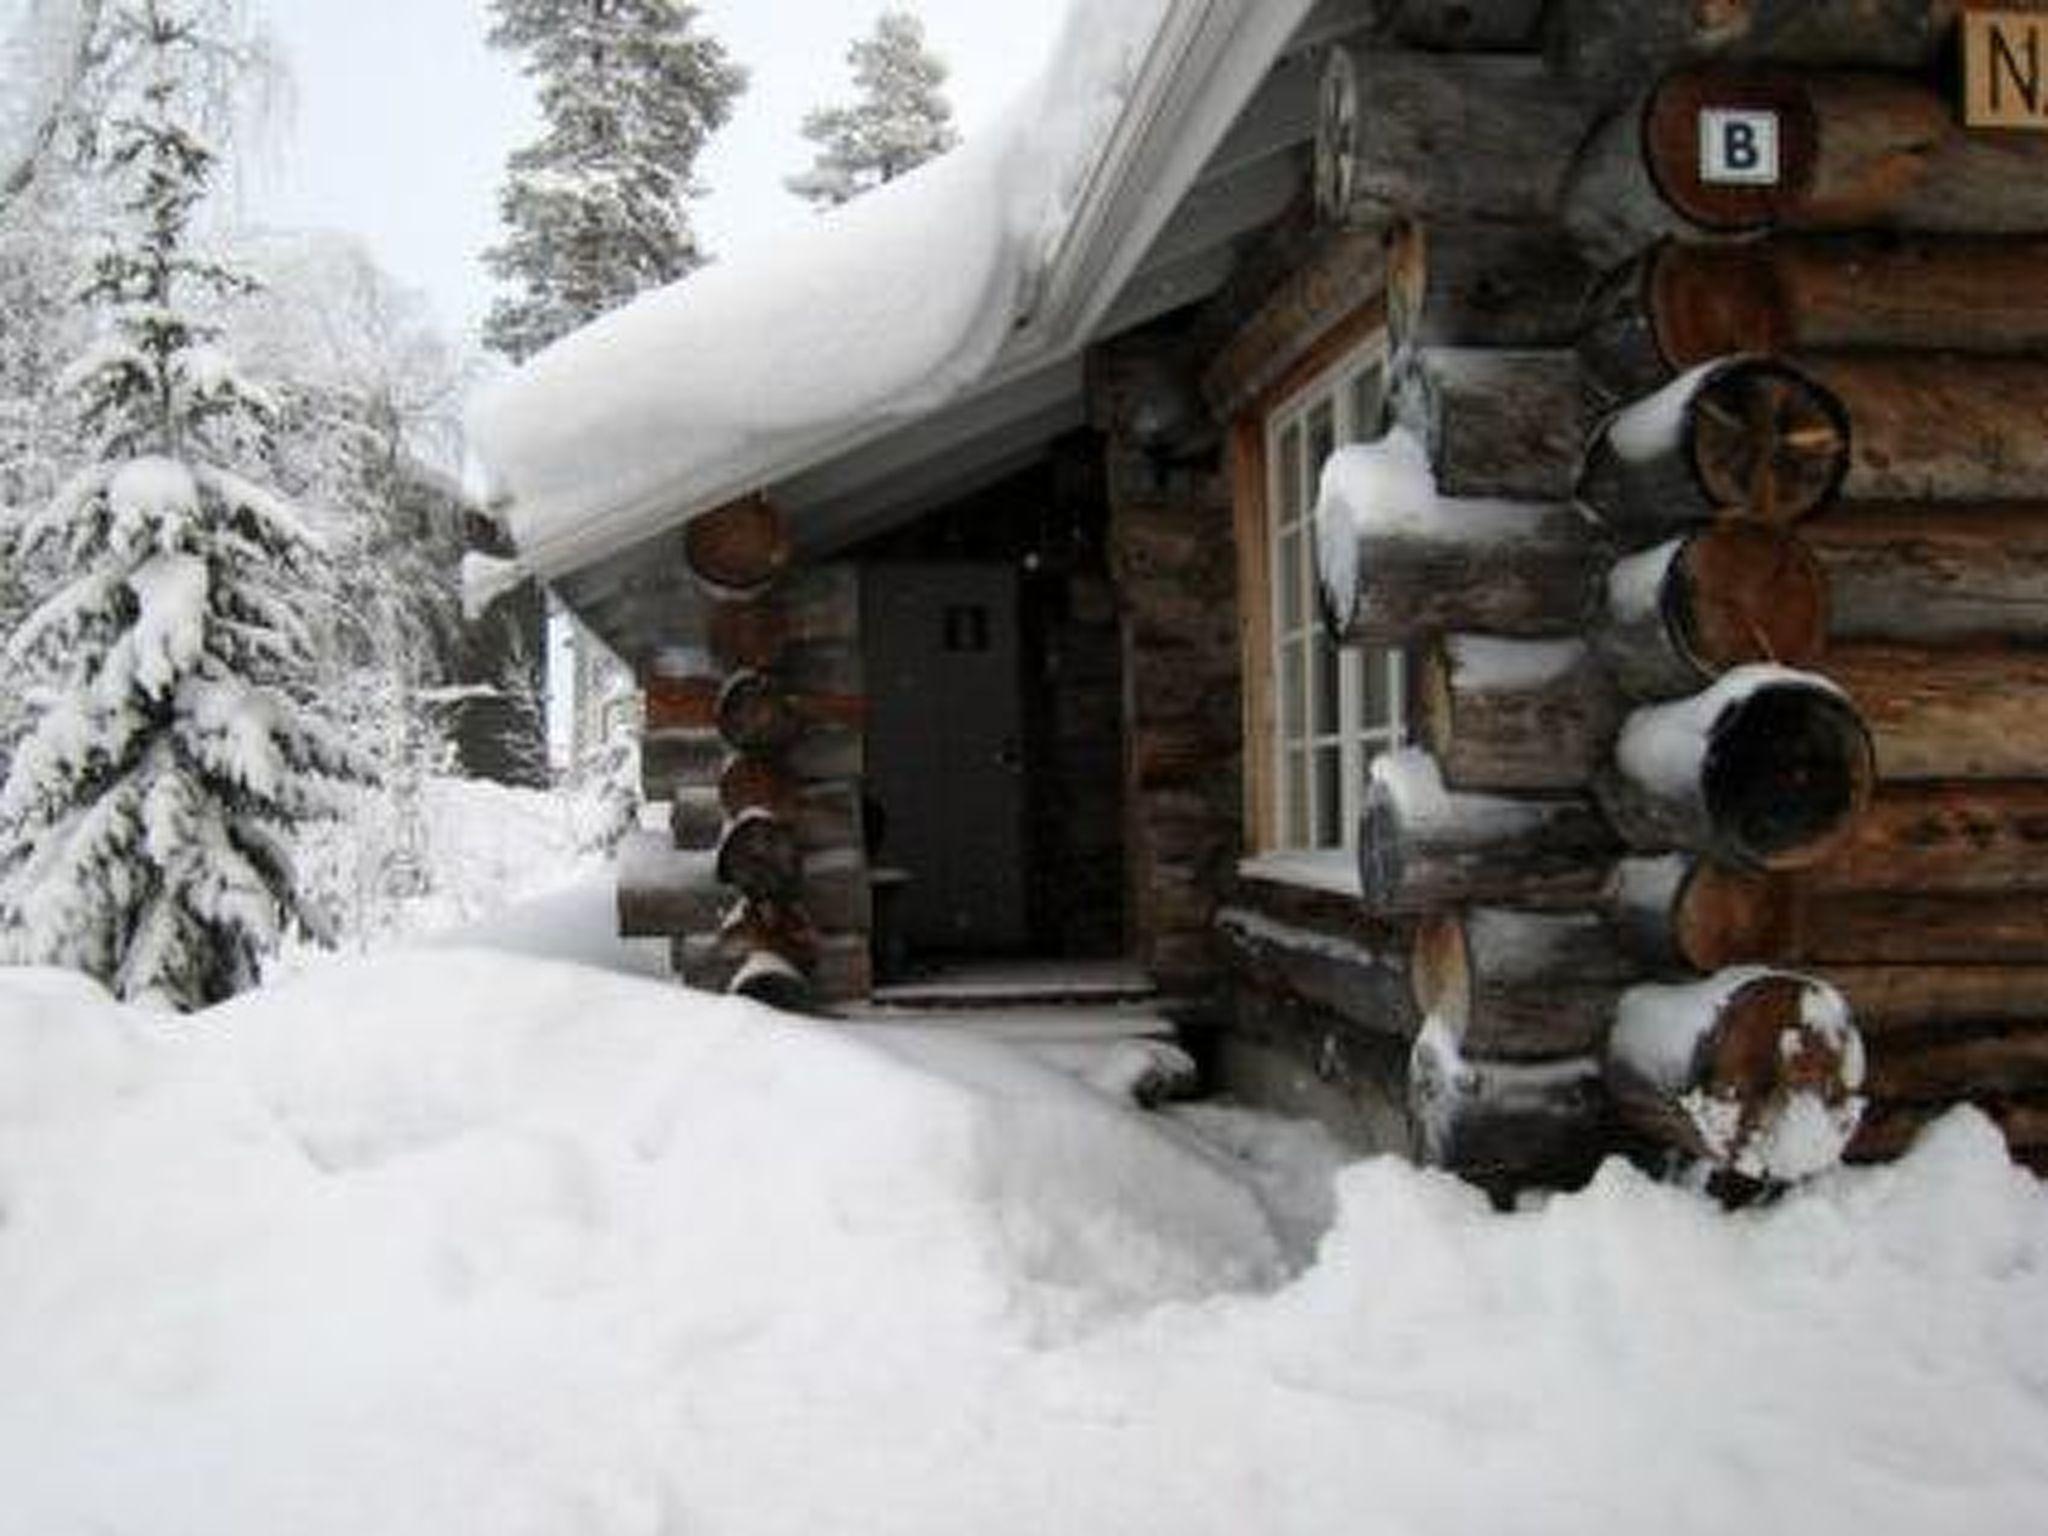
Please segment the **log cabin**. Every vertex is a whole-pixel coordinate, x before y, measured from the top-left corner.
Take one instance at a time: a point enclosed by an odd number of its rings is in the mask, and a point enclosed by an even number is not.
[[[2037,1168],[2048,1153],[2048,151],[2022,61],[2048,53],[2030,15],[1949,0],[1161,0],[1074,28],[1039,97],[985,140],[856,203],[755,267],[735,259],[563,341],[497,390],[472,423],[522,560],[634,667],[646,695],[645,792],[668,813],[620,861],[622,927],[668,938],[682,980],[823,1009],[866,996],[908,957],[969,954],[1132,960],[1174,1001],[1214,1083],[1250,1101],[1318,1115],[1363,1148],[1398,1148],[1497,1190],[1576,1180],[1613,1151],[1755,1183],[1895,1154],[1942,1108],[1975,1102]]]

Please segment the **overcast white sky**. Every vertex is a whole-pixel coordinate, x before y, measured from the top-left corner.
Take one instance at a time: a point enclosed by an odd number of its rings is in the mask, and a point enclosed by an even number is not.
[[[294,101],[279,144],[245,183],[246,211],[258,222],[288,227],[331,228],[357,234],[401,283],[424,290],[445,325],[466,327],[478,321],[493,292],[477,256],[498,237],[496,199],[506,154],[535,131],[529,92],[512,59],[486,48],[486,0],[258,0],[288,57]],[[697,205],[697,228],[715,253],[813,215],[781,189],[781,178],[809,161],[797,127],[807,109],[851,93],[843,54],[849,40],[870,30],[883,0],[702,0],[703,25],[753,72],[750,88],[697,167],[711,194]],[[928,38],[954,70],[948,91],[965,132],[986,121],[1037,68],[1064,13],[1064,0],[922,0]]]

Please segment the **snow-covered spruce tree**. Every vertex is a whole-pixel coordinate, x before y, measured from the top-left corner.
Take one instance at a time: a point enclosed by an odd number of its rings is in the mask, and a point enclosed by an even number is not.
[[[691,168],[710,135],[726,121],[747,77],[719,42],[697,30],[698,10],[689,0],[493,0],[492,44],[526,54],[526,73],[536,81],[545,130],[539,140],[514,152],[500,206],[509,237],[484,258],[493,273],[518,291],[495,304],[485,324],[486,345],[517,362],[645,290],[684,276],[704,262],[687,206],[699,192]]]
[[[846,55],[861,97],[854,105],[820,108],[807,115],[801,132],[820,146],[811,168],[785,180],[787,189],[825,208],[841,204],[950,149],[957,141],[950,106],[941,89],[948,73],[946,63],[927,48],[921,20],[909,9],[884,10],[871,37],[853,42]]]
[[[194,1009],[248,987],[288,927],[303,919],[289,848],[297,825],[329,810],[353,757],[308,708],[310,645],[300,600],[318,578],[319,546],[292,506],[235,467],[260,462],[271,413],[263,396],[244,385],[198,311],[203,300],[241,290],[246,279],[193,251],[192,224],[216,161],[195,130],[192,86],[233,42],[209,32],[192,0],[115,0],[109,25],[142,63],[109,114],[105,163],[127,193],[128,226],[95,261],[85,294],[105,332],[68,375],[94,461],[23,524],[22,545],[59,558],[67,575],[8,639],[8,652],[36,676],[32,718],[0,794],[0,940],[17,958],[86,970],[126,997]]]

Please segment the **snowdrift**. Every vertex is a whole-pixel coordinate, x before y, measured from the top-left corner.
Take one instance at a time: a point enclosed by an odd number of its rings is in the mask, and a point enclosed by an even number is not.
[[[1614,1166],[1586,1193],[1501,1218],[1459,1184],[1383,1160],[1346,1169],[1319,1252],[1297,1271],[1258,1171],[1201,1131],[1222,1121],[1145,1116],[999,1047],[928,1031],[836,1029],[640,980],[494,953],[423,951],[328,968],[190,1021],[124,1011],[67,975],[0,971],[0,1472],[8,1531],[292,1536],[651,1536],[681,1532],[1012,1533],[1998,1531],[2037,1530],[2048,1490],[2048,1201],[1976,1116],[1954,1116],[1897,1168],[1835,1175],[1772,1209],[1734,1217]]]

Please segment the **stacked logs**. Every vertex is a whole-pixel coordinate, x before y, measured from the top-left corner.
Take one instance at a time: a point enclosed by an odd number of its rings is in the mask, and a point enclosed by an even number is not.
[[[1657,1141],[1748,1175],[1790,1171],[1830,1136],[1837,1151],[1854,1122],[1860,1055],[1835,993],[1803,975],[1694,966],[1672,929],[1699,917],[1647,876],[1652,866],[1773,872],[1810,865],[1854,828],[1874,779],[1872,746],[1856,709],[1834,684],[1804,671],[1825,641],[1826,588],[1820,564],[1788,527],[1831,495],[1847,464],[1848,438],[1832,397],[1791,368],[1753,357],[1718,359],[1594,427],[1568,500],[1536,502],[1440,494],[1453,436],[1396,429],[1380,444],[1339,457],[1326,477],[1319,531],[1332,608],[1347,640],[1408,644],[1419,656],[1412,715],[1419,746],[1376,763],[1360,840],[1361,889],[1376,916],[1417,918],[1409,971],[1417,1008],[1429,1021],[1411,1080],[1427,1153],[1488,1177],[1512,1151],[1548,1157],[1574,1128],[1597,1140],[1598,1099],[1587,1092],[1588,1062],[1605,1054],[1610,1095],[1625,1119]],[[1720,972],[1649,1007],[1645,981]],[[1774,1058],[1757,1043],[1788,1032],[1811,1046]],[[1654,1017],[1658,1028],[1616,1032],[1620,1017]]]
[[[1431,1021],[1416,1073],[1434,1151],[1488,1161],[1540,1138],[1501,1135],[1488,1101],[1530,1124],[1595,1113],[1569,1063],[1600,1051],[1612,1108],[1641,1135],[1744,1172],[1795,1170],[1851,1121],[1865,1033],[1872,1109],[1850,1155],[1890,1154],[1936,1103],[1968,1095],[1992,1108],[2021,1152],[2048,1146],[2048,818],[2048,266],[2048,139],[1963,133],[1937,93],[1910,76],[1716,65],[1672,70],[1641,105],[1592,127],[1560,166],[1545,134],[1502,141],[1487,168],[1431,177],[1423,151],[1490,99],[1468,60],[1407,57],[1397,71],[1430,77],[1400,142],[1355,144],[1353,215],[1396,206],[1388,306],[1402,427],[1370,461],[1325,481],[1323,572],[1347,638],[1416,648],[1415,749],[1378,765],[1362,836],[1362,886],[1376,912],[1417,918],[1413,986]],[[1775,109],[1786,136],[1777,186],[1705,185],[1700,176],[1699,112],[1718,107]],[[1659,9],[1570,0],[1555,12],[1619,35]],[[1820,63],[1853,65],[1884,24],[1861,6]],[[1738,52],[1805,36],[1795,19],[1738,28]],[[1573,285],[1587,300],[1561,343]],[[1583,431],[1576,462],[1556,445]]]
[[[1856,699],[1874,735],[1878,781],[1870,812],[1826,858],[1795,874],[1699,881],[1689,900],[1699,911],[1741,909],[1741,923],[1689,940],[1704,958],[1788,960],[1828,980],[1848,998],[1869,1041],[1871,1110],[1851,1156],[1891,1155],[1940,1106],[1969,1097],[1998,1116],[2016,1153],[2039,1161],[2048,1150],[2048,749],[2048,353],[2048,203],[2041,198],[2048,140],[1960,130],[1938,91],[1911,77],[1724,69],[1674,71],[1652,93],[1644,163],[1688,222],[1763,233],[1735,241],[1664,239],[1634,254],[1605,281],[1591,307],[1581,357],[1599,388],[1638,392],[1728,350],[1783,355],[1836,396],[1851,424],[1852,450],[1839,499],[1801,527],[1832,594],[1826,672]],[[1785,189],[1773,199],[1699,186],[1655,123],[1698,105],[1750,99],[1791,102],[1795,134]]]
[[[728,990],[791,1009],[866,995],[871,907],[860,792],[863,717],[858,640],[858,585],[850,568],[822,567],[791,573],[785,520],[766,502],[752,498],[701,516],[685,532],[685,557],[705,603],[704,646],[658,657],[643,680],[646,716],[642,763],[646,796],[669,805],[668,833],[640,832],[622,856],[618,896],[622,933],[670,938],[675,969],[691,985]]]

